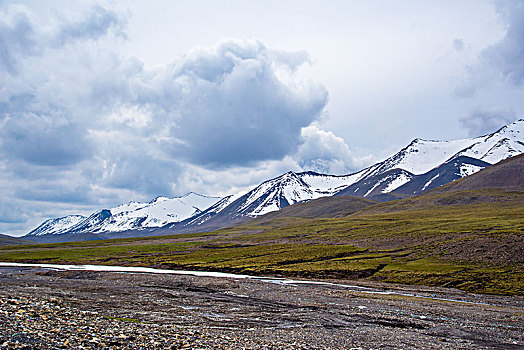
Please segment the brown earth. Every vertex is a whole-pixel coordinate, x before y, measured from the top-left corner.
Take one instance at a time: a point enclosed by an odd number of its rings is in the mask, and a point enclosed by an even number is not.
[[[286,285],[261,281],[173,275],[156,275],[13,268],[0,268],[0,347],[6,348],[47,349],[55,348],[140,349],[414,349],[522,349],[524,345],[524,298],[469,294],[452,289],[360,283],[361,287],[372,288],[377,291],[392,290],[409,296],[366,293],[371,289],[347,288],[335,285],[294,284]],[[436,298],[454,299],[449,301]]]

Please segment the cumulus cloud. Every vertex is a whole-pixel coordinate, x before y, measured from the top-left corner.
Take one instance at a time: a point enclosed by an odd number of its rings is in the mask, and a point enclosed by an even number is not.
[[[516,118],[515,112],[511,111],[477,109],[470,114],[459,119],[460,124],[465,128],[469,136],[474,137],[480,136],[494,131],[505,125],[513,122]]]
[[[311,170],[316,172],[334,174],[346,174],[355,170],[360,170],[363,165],[367,165],[371,162],[371,157],[366,157],[358,158],[353,155],[344,140],[331,132],[322,130],[316,125],[312,125],[302,129],[301,135],[303,140],[303,143],[294,156],[299,166],[304,170]]]
[[[125,19],[114,11],[96,6],[78,16],[43,17],[20,4],[0,7],[0,146],[1,165],[0,194],[9,200],[18,200],[28,213],[43,213],[36,203],[44,202],[63,209],[66,202],[68,208],[110,206],[126,200],[146,200],[157,195],[180,195],[189,189],[209,194],[224,193],[289,170],[320,169],[338,171],[352,167],[351,161],[341,160],[349,151],[342,140],[317,128],[312,131],[307,127],[320,117],[327,102],[328,92],[321,84],[301,79],[298,68],[311,62],[307,51],[289,52],[272,50],[257,40],[224,40],[211,47],[199,47],[163,66],[148,69],[139,59],[119,55],[111,46],[125,43]],[[14,217],[13,212],[2,209],[5,220],[17,227],[26,216]],[[237,186],[223,183],[228,173],[238,182]],[[329,159],[322,165],[320,158],[324,154]],[[210,185],[212,178],[218,184]],[[208,187],[198,188],[204,182]],[[70,214],[62,211],[56,215]]]
[[[164,71],[159,72],[155,78],[160,84],[145,86],[148,105],[157,107],[154,112],[169,128],[171,139],[165,143],[172,155],[192,163],[214,168],[252,164],[258,161],[279,159],[296,150],[300,142],[300,131],[319,117],[327,101],[327,90],[319,84],[297,84],[296,80],[291,83],[279,78],[279,71],[293,72],[297,66],[306,63],[307,57],[300,55],[288,57],[280,53],[275,54],[258,41],[225,40],[213,47],[196,49]]]

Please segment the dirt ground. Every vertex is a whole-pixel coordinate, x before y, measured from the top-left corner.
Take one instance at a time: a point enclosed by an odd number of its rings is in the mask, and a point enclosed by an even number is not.
[[[336,281],[365,288],[301,283],[283,284],[273,281],[247,279],[77,271],[61,271],[38,268],[0,267],[0,348],[49,349],[61,348],[152,349],[524,349],[524,298],[470,294],[451,289]],[[390,290],[398,294],[380,294]]]

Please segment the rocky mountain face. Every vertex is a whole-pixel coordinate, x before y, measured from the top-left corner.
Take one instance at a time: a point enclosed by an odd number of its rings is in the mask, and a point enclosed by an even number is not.
[[[486,168],[472,176],[465,177],[443,185],[432,190],[431,194],[447,193],[452,192],[488,189],[498,189],[509,192],[524,192],[524,153],[505,160]]]
[[[322,197],[351,195],[374,200],[384,201],[418,195],[458,179],[466,177],[503,160],[524,153],[524,119],[520,119],[490,134],[475,138],[447,141],[439,141],[416,139],[392,156],[383,161],[352,174],[341,176],[304,172],[298,173],[290,172],[266,181],[247,192],[221,198],[204,196],[193,193],[177,198],[160,197],[148,203],[131,202],[111,209],[103,209],[86,218],[78,215],[48,220],[31,232],[25,237],[42,241],[51,236],[83,233],[95,234],[123,232],[135,232],[147,230],[148,234],[159,234],[208,231],[228,226],[275,211],[293,204]]]

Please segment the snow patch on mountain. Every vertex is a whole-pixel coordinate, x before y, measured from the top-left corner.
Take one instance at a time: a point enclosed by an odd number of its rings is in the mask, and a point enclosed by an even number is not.
[[[416,175],[425,173],[439,165],[444,161],[448,159],[466,147],[470,146],[473,141],[469,139],[449,141],[439,141],[416,139],[407,147],[403,151],[402,157],[394,164],[394,168],[404,169]]]
[[[377,181],[364,195],[363,197],[366,197],[378,187],[383,181],[381,180],[382,181]]]
[[[114,232],[123,231],[140,228],[146,228],[161,227],[170,223],[178,222],[191,217],[219,201],[222,198],[204,196],[194,193],[189,193],[184,196],[174,198],[162,197],[158,197],[148,203],[132,203],[120,206],[110,209],[112,216],[101,225],[98,230],[102,232]]]
[[[471,164],[461,164],[459,169],[459,173],[460,177],[465,177],[473,174],[483,169],[483,167],[478,166]]]
[[[460,152],[458,155],[464,155],[482,160],[492,164],[524,152],[524,119],[520,119],[506,126],[505,126],[493,133],[474,139],[476,142],[469,147]]]
[[[362,172],[359,172],[352,174],[344,176],[336,176],[321,174],[310,172],[300,173],[301,179],[311,188],[316,192],[323,193],[327,195],[332,195],[337,192],[346,187],[350,184],[357,182],[362,176]]]
[[[391,181],[382,189],[381,193],[389,193],[408,182],[412,179],[412,177],[405,173],[401,173],[396,177],[392,179],[388,179]]]
[[[438,172],[436,175],[432,177],[429,181],[426,182],[422,188],[421,192],[422,191],[423,191],[436,179],[441,175]]]

